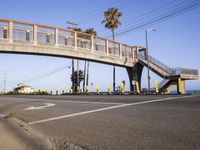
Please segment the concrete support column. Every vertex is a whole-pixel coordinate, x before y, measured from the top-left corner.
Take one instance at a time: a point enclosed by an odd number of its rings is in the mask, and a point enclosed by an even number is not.
[[[74,43],[75,51],[77,48],[77,34],[78,33],[74,32]]]
[[[91,52],[94,53],[94,36],[91,36]]]
[[[134,81],[138,83],[139,85],[139,89],[141,89],[141,79],[143,67],[141,64],[138,63],[136,64],[132,67],[127,67],[126,69],[128,73],[130,85],[130,90],[136,92],[138,91],[134,91],[135,89],[132,83],[134,83],[131,81]]]
[[[37,46],[37,42],[38,44],[37,39],[37,25],[34,25],[33,28],[33,40],[34,46]]]
[[[121,60],[122,58],[122,44],[119,44],[120,57]]]
[[[54,37],[55,47],[58,47],[58,29],[56,27],[54,30]]]
[[[13,43],[13,22],[11,21],[9,21],[9,37],[8,35],[9,39],[9,43]]]
[[[105,47],[107,56],[109,56],[109,43],[107,39],[105,42]]]

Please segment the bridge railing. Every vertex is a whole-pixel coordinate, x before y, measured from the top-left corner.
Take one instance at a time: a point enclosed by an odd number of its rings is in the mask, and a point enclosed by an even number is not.
[[[183,68],[172,68],[172,71],[174,75],[181,75],[179,74],[186,75],[193,75],[198,76],[198,70],[197,69]]]
[[[72,46],[73,48],[74,44],[74,32],[63,30],[58,30],[58,46]]]
[[[8,38],[8,24],[10,24],[6,21],[1,21],[0,24],[0,39],[3,40],[7,40]]]
[[[23,22],[12,20],[4,19],[0,19],[0,40],[9,41],[7,42],[14,43],[32,44],[35,46],[41,45],[45,46],[64,47],[73,47],[74,49],[83,50],[88,50],[92,53],[97,52],[104,53],[105,55],[118,57],[121,59],[135,59],[137,54],[136,51],[135,47],[130,46],[125,44],[110,40],[100,37],[94,35],[88,34],[82,32],[78,32],[73,30],[69,30],[52,26],[49,26],[31,23]]]
[[[105,39],[99,37],[95,37],[94,39],[94,43],[93,41],[94,45],[93,46],[95,47],[93,47],[95,51],[103,53],[106,53],[106,44],[107,44]]]

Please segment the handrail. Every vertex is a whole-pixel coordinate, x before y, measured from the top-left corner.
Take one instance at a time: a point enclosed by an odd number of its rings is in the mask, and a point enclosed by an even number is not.
[[[197,69],[181,68],[171,68],[166,65],[153,57],[149,55],[147,56],[149,61],[149,62],[161,69],[173,76],[182,75],[193,75],[198,76],[198,71]],[[147,57],[146,59],[145,56],[141,54],[138,54],[138,58],[142,61],[144,61],[142,62],[147,61]],[[144,62],[146,63],[148,62]]]
[[[73,41],[74,45],[73,45],[75,49],[80,48],[85,48],[85,44],[82,41],[82,40],[86,42],[87,42],[87,47],[92,51],[90,52],[94,52],[94,45],[101,45],[105,47],[105,54],[108,55],[113,55],[111,54],[117,55],[120,59],[124,59],[123,55],[124,53],[122,47],[122,45],[129,47],[130,47],[131,50],[127,52],[129,56],[128,59],[134,59],[133,55],[137,55],[135,53],[136,49],[132,50],[134,46],[130,46],[126,44],[115,41],[101,37],[83,32],[80,32],[59,27],[46,25],[20,21],[0,18],[0,26],[5,27],[5,31],[4,29],[0,32],[1,39],[6,39],[4,38],[2,38],[4,33],[7,32],[6,38],[10,42],[15,42],[23,36],[22,41],[24,40],[26,42],[30,42],[30,38],[33,42],[35,47],[36,45],[40,43],[41,37],[40,40],[37,36],[41,33],[45,33],[44,34],[42,38],[44,45],[46,42],[48,46],[50,39],[51,41],[51,46],[54,46],[67,45],[67,40],[69,40],[60,34],[60,31],[67,32],[71,33],[73,35],[71,37]],[[20,30],[24,31],[24,33],[19,33],[15,32],[15,37],[13,31]],[[94,39],[98,39],[103,41],[102,45]],[[50,34],[49,33],[54,36],[52,40],[49,36]],[[29,34],[30,30],[32,32],[31,35],[31,39]],[[13,38],[18,38],[16,39]]]
[[[154,64],[154,65],[163,70],[171,75],[172,73],[172,72],[171,68],[161,62],[157,60],[151,56],[149,54],[148,58],[150,63]],[[138,53],[138,58],[143,61],[146,60],[147,62],[147,60],[143,55],[139,54]]]
[[[65,30],[63,31],[73,32],[79,34],[83,34],[89,36],[93,36],[95,38],[100,38],[104,40],[109,40],[107,41],[112,42],[116,44],[125,44],[120,42],[114,41],[113,40],[98,36],[99,35],[92,35],[84,32],[74,31],[76,30],[71,30],[55,26],[46,25],[42,24],[35,23],[22,21],[14,20],[10,19],[0,18],[0,21],[11,22],[19,24],[29,25],[33,26],[35,25],[39,27],[42,27],[54,29]]]
[[[159,86],[158,84],[159,89],[163,88],[164,85],[168,83],[166,82],[169,82],[169,79],[163,79],[159,84]]]

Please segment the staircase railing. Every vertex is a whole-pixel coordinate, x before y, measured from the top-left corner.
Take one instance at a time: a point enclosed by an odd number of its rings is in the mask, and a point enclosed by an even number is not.
[[[173,76],[180,75],[180,74],[185,75],[191,75],[198,76],[198,71],[197,69],[181,68],[171,68],[166,65],[153,57],[149,55],[148,56],[149,62],[161,69]],[[142,61],[146,64],[147,64],[147,59],[144,55],[140,54],[138,54],[138,59]]]
[[[153,57],[149,55],[148,56],[149,62],[153,64],[159,68],[163,70],[171,75],[172,75],[172,69],[163,63],[159,61]],[[144,63],[148,63],[144,61],[148,61],[147,60],[144,55],[140,54],[138,54],[139,61],[140,60],[144,62]]]
[[[159,89],[163,88],[163,86],[164,86],[171,80],[167,79],[163,79],[159,84],[159,86],[158,84]]]

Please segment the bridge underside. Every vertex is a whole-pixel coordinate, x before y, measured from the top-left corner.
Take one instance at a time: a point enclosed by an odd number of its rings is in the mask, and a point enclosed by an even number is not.
[[[86,50],[78,48],[75,51],[74,47],[59,47],[59,48],[51,46],[42,45],[36,46],[38,47],[31,45],[33,44],[18,44],[16,43],[10,44],[6,42],[2,43],[0,43],[0,53],[13,53],[24,54],[39,55],[50,56],[67,58],[71,58],[83,60],[89,60],[89,61],[102,63],[112,65],[123,67],[132,67],[136,62],[130,59],[120,59],[114,56],[106,56],[105,54],[97,53],[99,52],[91,53],[87,51],[89,50]]]

